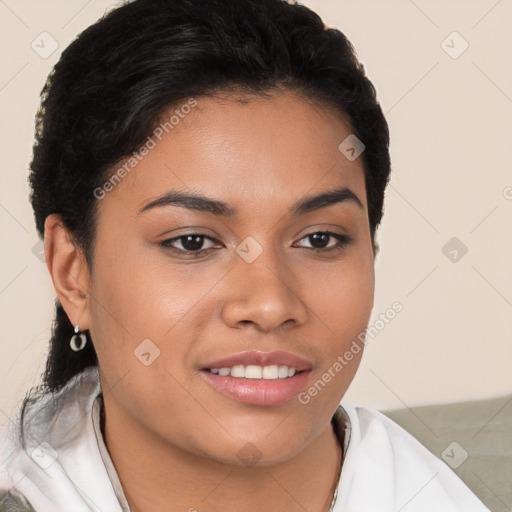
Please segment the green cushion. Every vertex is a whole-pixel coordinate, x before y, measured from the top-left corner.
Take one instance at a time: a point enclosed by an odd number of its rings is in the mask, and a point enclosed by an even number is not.
[[[434,454],[444,460],[489,509],[495,512],[503,512],[512,510],[512,395],[495,399],[407,408],[382,412],[409,432]]]
[[[0,490],[0,512],[35,512],[34,510],[26,500],[24,501],[9,492],[4,490]]]

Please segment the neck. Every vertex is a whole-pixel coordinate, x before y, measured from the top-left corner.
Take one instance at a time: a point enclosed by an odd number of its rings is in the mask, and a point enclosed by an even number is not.
[[[242,512],[260,512],[263,506],[267,512],[289,511],[328,512],[337,484],[342,453],[337,437],[330,423],[308,446],[292,459],[280,464],[261,467],[230,466],[186,452],[149,433],[125,417],[110,415],[106,418],[104,438],[124,491],[131,512],[147,512],[157,510],[169,510],[169,503],[173,504],[172,509],[192,512],[236,510]]]

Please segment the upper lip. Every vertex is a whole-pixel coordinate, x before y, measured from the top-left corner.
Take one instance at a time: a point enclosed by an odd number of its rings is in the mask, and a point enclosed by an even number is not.
[[[265,352],[257,351],[245,351],[217,360],[211,362],[206,364],[202,369],[210,369],[229,368],[238,365],[242,365],[270,366],[274,365],[283,366],[294,368],[298,371],[311,370],[313,365],[307,360],[294,355],[288,352],[282,351]]]

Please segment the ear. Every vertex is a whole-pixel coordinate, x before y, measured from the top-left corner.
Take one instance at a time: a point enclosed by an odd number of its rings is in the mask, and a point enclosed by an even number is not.
[[[64,224],[59,214],[51,214],[45,219],[44,236],[44,246],[46,263],[60,303],[66,312],[73,326],[79,325],[80,330],[88,329],[90,325],[90,319],[87,300],[90,284],[89,273],[83,252],[76,245],[71,234]]]

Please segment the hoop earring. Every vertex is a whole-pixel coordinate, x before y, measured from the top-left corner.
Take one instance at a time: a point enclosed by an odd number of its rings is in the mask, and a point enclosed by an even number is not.
[[[70,341],[70,346],[72,350],[76,352],[79,351],[83,350],[85,347],[87,342],[87,338],[85,333],[80,333],[78,324],[76,325],[74,329],[75,334],[72,337]],[[79,345],[76,344],[79,339]]]

